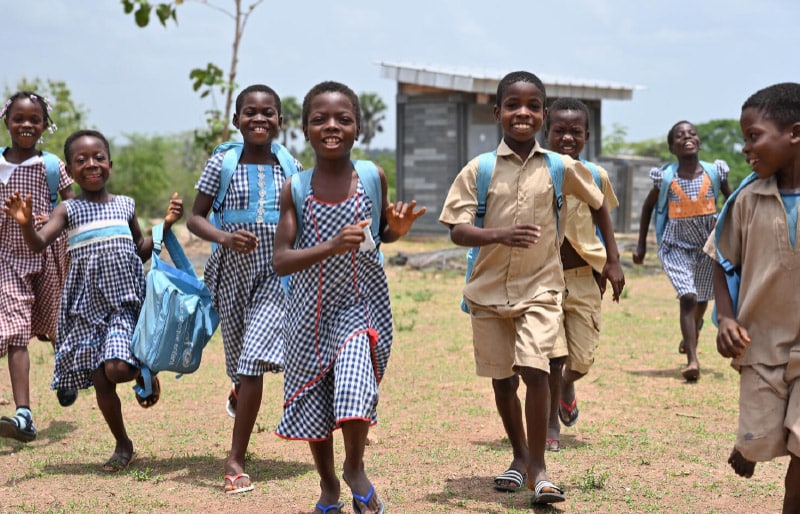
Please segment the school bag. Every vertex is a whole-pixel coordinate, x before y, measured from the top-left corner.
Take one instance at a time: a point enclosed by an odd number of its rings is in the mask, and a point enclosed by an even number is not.
[[[380,249],[380,222],[382,210],[382,190],[381,181],[377,166],[372,161],[360,160],[354,160],[352,163],[363,186],[366,194],[370,199],[372,204],[370,230],[375,245]],[[309,191],[314,170],[312,168],[297,173],[291,176],[291,187],[297,222],[297,229],[295,243],[295,249],[299,245],[304,226],[303,211],[304,204]],[[290,276],[281,277],[281,284],[285,293],[291,294]],[[379,259],[383,264],[383,254],[379,251]]]
[[[487,195],[496,160],[496,151],[479,154],[478,170],[476,181],[478,202],[474,222],[474,226],[482,228],[486,211]],[[560,213],[563,202],[563,196],[562,191],[563,187],[564,169],[563,161],[559,153],[545,152],[546,165],[553,183],[556,206],[555,210],[557,230],[560,234]],[[466,255],[467,268],[465,274],[465,282],[469,283],[472,273],[473,267],[481,247],[476,246],[469,249]],[[461,305],[461,310],[466,313],[470,312],[468,305],[462,296]]]
[[[153,227],[153,242],[152,263],[146,279],[146,295],[133,335],[131,347],[132,353],[141,363],[141,374],[145,388],[138,385],[134,388],[139,398],[148,398],[152,393],[152,375],[162,371],[176,372],[178,376],[196,371],[200,364],[203,350],[219,324],[219,318],[212,305],[211,295],[202,278],[198,277],[175,235],[170,231],[164,231],[163,223]],[[169,265],[160,258],[162,243],[166,248],[175,266]]]
[[[244,143],[235,141],[220,143],[214,150],[213,154],[225,152],[221,168],[220,185],[215,199],[212,205],[212,212],[209,219],[217,228],[221,228],[222,219],[220,209],[241,156]],[[287,178],[298,172],[294,156],[282,145],[273,141],[271,145],[271,151],[277,158],[279,163]],[[235,210],[231,209],[225,211],[225,218],[228,222],[235,223],[251,219],[253,213],[249,210]],[[277,223],[279,216],[279,210],[265,212],[263,218],[266,223]],[[216,243],[211,246],[216,249]]]
[[[660,246],[662,238],[668,219],[668,193],[671,184],[677,173],[678,164],[674,162],[662,165],[663,175],[656,207],[656,215],[654,220],[655,224],[657,241]],[[715,200],[719,195],[721,184],[721,179],[715,165],[704,161],[699,161],[704,171],[710,178]]]
[[[714,241],[717,260],[725,272],[726,283],[729,294],[732,301],[733,313],[735,317],[737,312],[738,304],[739,289],[741,278],[741,271],[740,267],[734,267],[728,259],[724,257],[719,248],[719,240],[722,234],[725,219],[735,199],[742,190],[760,177],[754,172],[745,178],[726,200],[717,218],[716,225],[714,231]],[[718,326],[716,301],[712,311],[712,320],[715,326]]]
[[[51,207],[54,209],[58,201],[60,173],[60,162],[58,157],[50,152],[42,151],[42,158],[45,166],[46,174],[46,181],[48,186],[50,197]],[[0,147],[0,154],[4,153],[7,147]]]

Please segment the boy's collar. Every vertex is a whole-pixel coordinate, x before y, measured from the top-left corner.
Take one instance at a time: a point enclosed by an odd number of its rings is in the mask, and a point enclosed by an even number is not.
[[[514,151],[507,145],[504,139],[502,139],[497,149],[497,154],[500,156],[516,155]],[[526,160],[528,159],[537,153],[543,153],[544,151],[537,139],[534,145],[531,150]]]

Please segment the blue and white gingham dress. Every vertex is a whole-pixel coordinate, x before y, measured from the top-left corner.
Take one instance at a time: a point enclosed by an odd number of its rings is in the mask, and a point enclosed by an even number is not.
[[[314,441],[327,439],[343,420],[360,420],[377,423],[378,385],[384,374],[391,350],[392,338],[392,319],[387,279],[377,249],[365,252],[357,250],[334,256],[292,275],[292,292],[287,302],[287,340],[284,382],[284,412],[275,433],[282,438]],[[330,204],[316,200],[310,190],[304,203],[302,232],[299,247],[309,247],[335,237],[343,226],[370,218],[371,202],[359,181],[356,193],[340,204]]]
[[[272,183],[259,188],[256,165],[239,164],[233,175],[221,207],[223,231],[247,230],[257,236],[258,243],[253,253],[245,255],[220,246],[213,252],[206,266],[204,280],[212,295],[213,303],[219,315],[226,360],[226,371],[231,380],[238,382],[237,375],[259,376],[265,373],[282,371],[284,351],[283,327],[285,312],[285,296],[272,266],[275,230],[278,223],[229,223],[225,221],[225,211],[229,209],[245,210],[251,205],[251,197],[257,199],[261,189],[268,193],[265,208],[278,210],[280,191],[285,180],[284,172],[280,166],[267,166],[266,177]],[[195,189],[215,198],[220,186],[221,167],[225,152],[220,152],[209,159]],[[302,169],[300,163],[296,162],[297,169]]]
[[[658,253],[663,269],[671,282],[679,298],[688,294],[695,294],[700,302],[713,300],[713,261],[702,249],[715,225],[716,213],[685,218],[668,219],[664,231]],[[682,179],[676,175],[674,179],[689,198],[696,199],[707,173],[703,174],[693,179]],[[720,176],[721,181],[727,180],[729,168],[725,161],[715,160],[714,164]],[[660,188],[664,171],[660,168],[653,168],[650,172],[650,176],[656,188]],[[679,198],[671,189],[668,193],[668,202],[679,201]],[[713,188],[709,188],[706,198],[714,198]]]
[[[145,294],[145,277],[143,267],[129,230],[127,236],[88,238],[80,247],[73,244],[76,234],[98,224],[116,223],[123,231],[134,215],[134,199],[116,194],[106,204],[77,199],[63,201],[67,214],[67,232],[70,237],[69,251],[70,263],[62,296],[57,330],[56,351],[52,389],[89,388],[92,384],[91,374],[107,360],[120,359],[136,367],[141,366],[130,350],[132,337]]]

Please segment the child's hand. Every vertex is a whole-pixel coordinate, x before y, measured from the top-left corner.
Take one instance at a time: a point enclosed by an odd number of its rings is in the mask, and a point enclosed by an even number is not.
[[[232,233],[228,233],[226,240],[221,244],[225,247],[238,253],[249,254],[255,251],[258,243],[258,238],[251,232],[244,230],[238,230]]]
[[[333,248],[333,253],[336,255],[342,254],[352,250],[358,250],[361,244],[365,239],[364,228],[371,224],[370,220],[364,220],[356,224],[344,226],[338,234],[331,241]]]
[[[499,243],[507,246],[519,248],[527,248],[534,244],[538,243],[541,233],[541,227],[537,225],[527,224],[521,224],[512,226],[502,230],[500,237]]]
[[[30,224],[33,218],[32,209],[32,197],[29,193],[23,200],[18,191],[15,191],[6,201],[3,209],[5,213],[14,219],[18,224],[23,225]]]
[[[742,356],[746,350],[747,346],[751,341],[746,329],[740,325],[736,320],[729,318],[723,318],[719,320],[719,328],[717,338],[717,347],[718,351],[723,357],[730,358],[738,358]]]
[[[180,198],[177,192],[174,192],[171,198],[164,222],[165,228],[168,229],[183,216],[183,202]]]
[[[646,253],[646,249],[637,247],[632,253],[632,258],[634,263],[639,265],[643,264],[645,257]]]
[[[388,227],[399,237],[403,236],[408,233],[411,227],[418,217],[422,216],[426,211],[426,207],[421,207],[418,211],[414,212],[416,204],[416,200],[412,200],[410,203],[406,204],[399,202],[397,204],[391,203],[387,206],[386,213],[386,219]]]
[[[612,300],[618,304],[620,296],[625,284],[624,274],[620,262],[612,263],[607,262],[603,269],[600,279],[600,285],[601,297],[604,295],[606,287],[606,280],[611,281],[612,291]]]

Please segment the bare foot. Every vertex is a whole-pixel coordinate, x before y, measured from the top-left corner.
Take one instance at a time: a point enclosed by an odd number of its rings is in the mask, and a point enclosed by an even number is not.
[[[734,448],[729,457],[728,462],[737,474],[745,478],[749,478],[753,476],[755,466],[755,462],[750,461],[744,457],[738,450]]]

